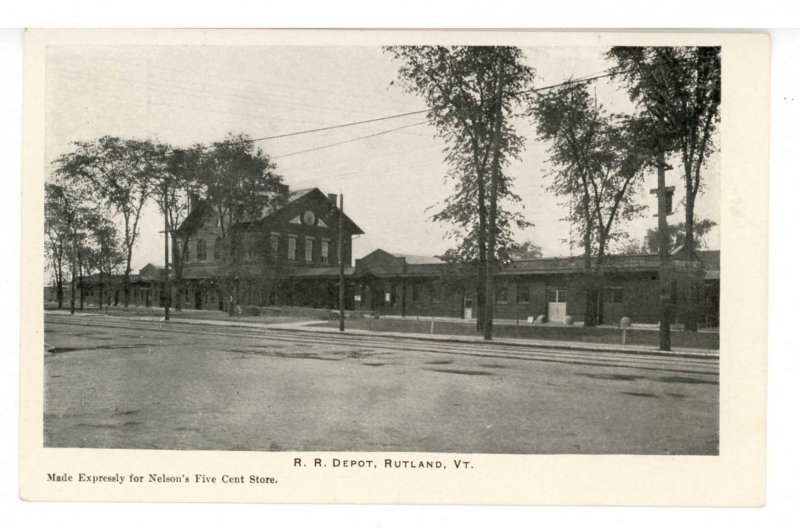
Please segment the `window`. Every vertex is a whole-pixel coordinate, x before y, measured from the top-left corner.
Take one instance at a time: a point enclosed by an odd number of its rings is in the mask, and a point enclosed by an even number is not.
[[[313,262],[313,249],[314,243],[313,239],[306,238],[304,242],[305,242],[305,262]]]
[[[420,297],[420,292],[421,288],[419,284],[410,284],[409,287],[411,288],[411,292],[412,302],[418,302]]]
[[[518,282],[516,292],[516,303],[528,303],[530,300],[530,291],[529,284],[525,282]]]
[[[330,240],[321,240],[321,261],[324,265],[329,263]]]
[[[219,261],[221,259],[222,255],[222,238],[218,237],[215,239],[214,248],[214,252],[213,256],[215,261]]]
[[[277,256],[279,251],[279,246],[280,236],[276,233],[272,233],[270,239],[271,247],[270,245],[272,257],[273,256]]]
[[[612,304],[621,304],[623,301],[623,288],[606,288],[604,294],[604,302]]]
[[[498,280],[495,286],[495,303],[504,303],[508,302],[508,285],[507,281],[503,280]]]
[[[246,260],[254,260],[256,257],[256,246],[257,246],[255,237],[249,234],[247,234],[244,239],[244,243],[245,257]]]
[[[187,243],[186,247],[186,251],[184,255],[184,260],[189,263],[192,259],[192,245],[191,243]]]
[[[547,291],[547,301],[553,303],[559,302],[560,303],[564,303],[567,301],[566,290],[551,289]]]
[[[295,236],[290,236],[288,240],[288,245],[287,258],[292,261],[296,260],[297,240]]]
[[[206,241],[202,239],[197,241],[196,253],[197,255],[197,260],[200,262],[206,261],[207,257],[206,250]]]
[[[437,283],[429,283],[428,286],[429,297],[431,303],[441,303],[442,291],[441,284]]]

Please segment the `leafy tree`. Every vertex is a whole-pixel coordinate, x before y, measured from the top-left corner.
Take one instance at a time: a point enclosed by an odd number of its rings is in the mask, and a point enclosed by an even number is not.
[[[107,207],[114,216],[121,219],[122,227],[122,241],[125,257],[125,263],[123,279],[124,301],[125,306],[129,306],[131,265],[133,250],[139,236],[139,226],[142,210],[152,191],[150,173],[152,162],[149,143],[135,140],[125,140],[115,137],[105,136],[93,141],[83,142],[75,142],[73,151],[61,156],[55,161],[56,173],[59,177],[74,184],[87,197],[93,197],[97,203]]]
[[[510,241],[510,227],[527,225],[522,217],[511,212],[509,206],[520,200],[512,191],[512,180],[503,169],[511,160],[518,159],[524,145],[524,138],[518,134],[514,124],[515,118],[526,111],[532,99],[530,89],[535,73],[534,69],[524,64],[522,51],[514,47],[430,46],[393,46],[385,49],[399,63],[398,78],[402,88],[423,98],[430,109],[427,117],[445,143],[445,160],[450,168],[448,175],[456,184],[456,189],[433,219],[454,225],[450,235],[458,244],[451,254],[465,260],[474,259],[478,262],[477,287],[478,328],[482,330],[486,339],[491,339],[493,316],[493,283],[496,261]]]
[[[189,149],[171,149],[168,155],[166,172],[162,176],[165,180],[155,185],[159,188],[165,188],[166,194],[160,193],[159,200],[159,208],[167,217],[167,222],[172,244],[172,261],[175,283],[179,293],[176,297],[176,309],[181,311],[183,298],[179,291],[183,288],[183,272],[186,254],[190,238],[178,236],[178,229],[186,219],[191,211],[193,202],[201,194],[201,185],[199,178],[203,156],[202,146],[198,144]]]
[[[114,224],[103,213],[97,205],[87,201],[85,195],[70,181],[64,182],[57,179],[45,184],[45,248],[54,274],[59,308],[63,307],[63,287],[66,271],[69,275],[73,289],[71,306],[74,310],[75,288],[75,281],[79,282],[80,309],[83,309],[84,297],[84,276],[95,271],[102,271],[118,265],[120,252]]]
[[[718,225],[714,221],[707,219],[703,219],[694,221],[694,227],[695,249],[702,249],[707,246],[706,237],[712,228]],[[670,225],[668,229],[669,246],[672,251],[680,246],[685,244],[686,238],[686,226],[684,222],[680,222],[682,223]],[[658,233],[657,229],[648,229],[643,241],[642,246],[643,252],[648,253],[658,253]]]
[[[125,261],[116,226],[110,219],[95,210],[85,218],[85,223],[87,235],[84,239],[83,252],[84,269],[89,276],[96,270],[99,274],[99,306],[102,310],[105,291],[105,280],[110,281],[114,275]]]
[[[184,258],[188,247],[189,237],[179,237],[177,231],[190,212],[192,199],[199,193],[198,174],[202,157],[202,146],[198,145],[190,149],[174,149],[168,145],[150,141],[145,141],[140,144],[142,151],[146,153],[145,160],[152,190],[151,197],[165,221],[165,227],[172,244],[172,270],[174,274],[176,287],[180,290],[182,285]],[[176,295],[176,310],[182,309],[182,294]]]
[[[663,152],[676,152],[682,164],[685,189],[685,246],[688,254],[693,255],[696,248],[695,221],[694,213],[696,197],[703,189],[702,171],[709,157],[716,149],[718,139],[716,133],[720,118],[721,86],[720,47],[613,47],[607,55],[619,68],[619,75],[625,83],[630,97],[651,119],[653,124],[651,132],[658,140]],[[694,306],[699,302],[699,286],[692,280],[692,290],[687,303],[685,328],[696,332],[697,326]]]
[[[539,138],[549,143],[549,161],[552,166],[550,190],[559,196],[579,205],[571,209],[568,218],[577,228],[583,240],[586,300],[584,326],[592,326],[602,319],[602,314],[597,313],[599,295],[602,290],[606,251],[610,242],[620,237],[619,221],[629,219],[643,208],[633,200],[634,192],[640,183],[642,172],[652,157],[651,145],[642,139],[641,130],[647,125],[642,119],[610,115],[591,98],[585,85],[569,84],[540,98],[533,111]]]
[[[512,260],[526,260],[541,259],[543,256],[542,248],[530,241],[527,241],[519,245],[515,245],[509,249],[509,258]]]
[[[65,274],[69,274],[69,269],[72,259],[71,242],[74,236],[74,226],[76,219],[76,211],[78,200],[77,194],[70,188],[60,183],[49,182],[45,184],[45,202],[44,206],[45,220],[45,250],[53,275],[56,290],[58,309],[63,307],[64,288]]]
[[[225,288],[232,293],[238,303],[238,282],[241,277],[254,275],[252,268],[247,262],[248,244],[252,244],[249,253],[268,250],[268,236],[253,236],[254,223],[267,212],[275,209],[287,200],[287,188],[282,183],[282,177],[276,173],[276,164],[245,134],[230,135],[224,140],[212,144],[210,149],[202,155],[197,167],[197,190],[218,222],[222,243],[220,274]]]

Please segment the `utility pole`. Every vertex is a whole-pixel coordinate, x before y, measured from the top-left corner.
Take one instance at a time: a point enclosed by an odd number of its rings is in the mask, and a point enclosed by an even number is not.
[[[75,296],[76,274],[77,235],[74,232],[72,235],[72,243],[73,247],[72,256],[72,266],[71,289],[70,310],[70,314],[73,315],[75,314]]]
[[[339,270],[339,331],[344,333],[345,327],[344,319],[345,315],[345,295],[344,272],[344,245],[343,222],[343,218],[344,214],[343,209],[343,194],[339,194],[338,236]]]
[[[167,199],[166,184],[165,186],[163,200],[164,198],[164,276],[163,280],[164,296],[165,321],[169,321],[170,319],[169,307],[171,294],[170,289],[171,289],[169,273],[169,249],[168,245],[169,237],[169,230],[168,215],[167,211],[168,207]]]
[[[661,351],[671,351],[670,307],[671,295],[669,243],[667,219],[668,212],[668,191],[665,180],[666,166],[663,149],[659,149],[657,160],[657,187],[656,191],[658,202],[658,229],[659,251],[660,305],[659,309],[660,313],[659,338]]]

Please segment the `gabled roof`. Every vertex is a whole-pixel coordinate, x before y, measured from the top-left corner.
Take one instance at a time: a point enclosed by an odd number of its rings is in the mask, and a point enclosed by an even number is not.
[[[290,203],[298,199],[315,190],[317,188],[303,188],[305,189],[300,189],[293,191],[289,192],[289,201]]]
[[[275,218],[288,207],[295,204],[305,199],[323,199],[334,211],[338,212],[338,206],[329,200],[327,196],[318,187],[312,187],[290,191],[286,204],[274,210],[268,211],[265,215],[258,219],[250,222],[241,222],[240,225],[250,224]],[[198,201],[196,205],[177,229],[178,232],[192,232],[202,227],[204,221],[207,214],[210,210],[210,206],[204,201]],[[364,231],[345,214],[343,219],[347,225],[348,231],[353,234],[364,234]]]
[[[287,208],[307,200],[320,200],[330,208],[332,212],[338,213],[339,209],[337,205],[329,199],[327,195],[322,192],[319,188],[313,187],[290,192],[288,200],[284,207],[278,209],[271,214],[264,217],[261,221],[271,219],[281,214]],[[365,232],[344,213],[343,218],[346,225],[346,230],[352,234],[359,235]],[[332,229],[336,226],[330,226]]]
[[[191,232],[195,231],[203,226],[203,223],[207,214],[210,210],[210,206],[204,201],[198,201],[191,210],[187,216],[177,229],[178,234],[185,231]]]

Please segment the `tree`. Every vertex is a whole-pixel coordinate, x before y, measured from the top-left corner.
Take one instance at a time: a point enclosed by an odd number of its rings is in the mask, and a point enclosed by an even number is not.
[[[633,199],[643,171],[652,158],[651,146],[640,133],[646,123],[642,120],[624,116],[611,116],[591,99],[585,84],[569,84],[540,98],[533,111],[539,138],[549,143],[549,161],[552,166],[550,190],[558,196],[578,205],[570,210],[568,218],[577,228],[583,241],[586,297],[584,326],[593,326],[602,320],[602,313],[598,313],[599,299],[603,286],[606,253],[609,243],[619,237],[618,221],[629,219],[643,209]]]
[[[95,269],[99,274],[99,306],[102,310],[105,291],[105,279],[110,281],[124,261],[124,253],[121,248],[116,226],[110,219],[103,215],[95,212],[87,217],[86,222],[87,234],[84,252],[84,268],[90,275]]]
[[[712,228],[716,226],[716,222],[709,219],[702,219],[694,221],[694,237],[696,249],[702,249],[707,246],[706,237]],[[673,250],[680,246],[685,244],[686,238],[686,226],[684,222],[669,226],[668,235],[670,242],[670,250]],[[643,241],[641,247],[643,253],[658,253],[658,233],[656,229],[648,229]]]
[[[86,197],[92,197],[100,204],[108,208],[114,216],[121,218],[122,228],[122,241],[125,257],[125,263],[123,279],[124,303],[127,308],[130,300],[130,282],[132,254],[139,235],[139,226],[142,210],[151,193],[150,164],[150,152],[148,142],[121,139],[116,137],[105,136],[93,141],[83,142],[75,142],[73,151],[59,157],[55,162],[56,174],[65,180],[73,183]]]
[[[45,184],[45,202],[44,206],[45,222],[45,252],[52,271],[56,290],[57,301],[59,309],[63,307],[63,291],[66,271],[68,273],[72,253],[70,242],[74,235],[74,224],[76,216],[77,195],[73,190],[59,182],[50,182]]]
[[[146,165],[146,172],[150,181],[151,192],[150,196],[164,219],[165,230],[172,243],[172,268],[177,288],[181,289],[184,260],[182,256],[186,253],[189,241],[188,237],[178,238],[177,230],[189,214],[192,200],[199,192],[198,174],[202,157],[202,146],[198,145],[190,149],[175,149],[165,144],[149,140],[139,142],[139,148],[143,155],[142,159]],[[182,297],[179,293],[176,297],[176,310],[182,309]],[[169,299],[170,293],[165,291],[165,299]],[[170,273],[169,268],[164,273]]]
[[[688,255],[695,256],[696,245],[694,212],[696,198],[703,188],[702,171],[710,155],[716,150],[717,136],[716,131],[720,121],[721,83],[720,47],[614,47],[608,53],[608,57],[615,62],[619,70],[618,74],[625,83],[630,97],[653,121],[653,134],[659,138],[664,151],[677,153],[683,167],[683,178],[685,189],[685,247]],[[699,302],[699,285],[691,280],[692,288],[687,300],[685,328],[691,331],[697,331],[697,325],[694,306]]]
[[[442,210],[433,216],[434,220],[453,224],[450,236],[457,241],[457,247],[452,253],[466,259],[475,259],[478,265],[477,284],[478,328],[482,330],[485,339],[491,339],[493,318],[493,280],[497,258],[510,238],[504,227],[527,225],[522,217],[511,212],[509,205],[520,201],[512,190],[512,181],[504,169],[511,160],[518,159],[524,145],[524,138],[518,134],[514,125],[515,118],[526,111],[532,99],[530,89],[535,73],[534,69],[524,64],[522,51],[514,47],[428,46],[393,46],[385,49],[399,63],[398,78],[402,88],[423,98],[430,109],[427,117],[445,143],[445,160],[450,168],[448,175],[456,184],[456,190],[446,201]]]
[[[519,245],[515,245],[509,249],[509,256],[510,260],[530,260],[543,258],[542,248],[530,241],[527,241]]]
[[[183,280],[184,256],[188,249],[189,237],[178,237],[178,229],[186,219],[191,211],[192,203],[201,193],[201,187],[199,176],[203,159],[203,146],[198,144],[189,149],[170,149],[167,156],[166,170],[159,175],[161,181],[156,181],[154,186],[161,191],[154,196],[159,209],[166,218],[172,244],[172,263],[176,287],[179,291],[175,305],[176,310],[181,310],[183,297],[179,292],[183,287]]]
[[[276,164],[245,134],[231,135],[224,140],[212,144],[210,149],[202,155],[197,168],[197,190],[218,222],[222,243],[220,273],[225,290],[238,302],[238,282],[241,277],[254,275],[245,261],[248,243],[260,244],[263,249],[268,243],[268,237],[250,237],[255,221],[259,220],[265,212],[275,210],[287,200],[286,186],[282,184],[282,177],[276,173]]]

